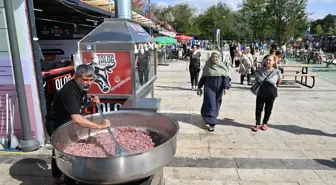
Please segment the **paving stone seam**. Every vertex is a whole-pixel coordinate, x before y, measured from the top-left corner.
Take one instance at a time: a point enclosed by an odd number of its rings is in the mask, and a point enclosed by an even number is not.
[[[235,170],[237,174],[239,181],[242,181],[242,177],[241,179],[240,175],[238,171],[238,168],[235,169]],[[237,163],[236,165],[238,165]]]
[[[323,176],[318,175],[320,174],[315,171],[317,170],[313,170],[316,175],[321,178],[323,182],[328,183],[328,182],[324,180],[325,179],[321,177]]]

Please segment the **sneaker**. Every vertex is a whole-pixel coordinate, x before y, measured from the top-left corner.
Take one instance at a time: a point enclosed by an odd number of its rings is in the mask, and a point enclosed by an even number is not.
[[[268,129],[268,125],[267,124],[263,124],[261,128],[261,130],[266,131]]]
[[[192,86],[191,89],[192,92],[194,90],[194,86]]]
[[[215,130],[215,126],[214,125],[210,125],[209,127],[209,131],[212,132]]]
[[[258,125],[255,126],[251,129],[253,132],[257,132],[259,130],[260,126]]]

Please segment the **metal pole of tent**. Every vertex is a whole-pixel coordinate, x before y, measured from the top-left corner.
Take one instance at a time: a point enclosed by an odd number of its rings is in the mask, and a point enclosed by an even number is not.
[[[18,43],[16,30],[14,13],[12,5],[12,0],[4,0],[4,6],[5,10],[8,33],[10,50],[14,75],[16,91],[17,92],[19,108],[19,112],[21,120],[22,134],[23,139],[20,142],[21,150],[24,152],[28,152],[36,150],[40,147],[40,143],[34,137],[33,139],[31,128],[28,109],[24,83],[23,73],[21,63],[19,47]]]

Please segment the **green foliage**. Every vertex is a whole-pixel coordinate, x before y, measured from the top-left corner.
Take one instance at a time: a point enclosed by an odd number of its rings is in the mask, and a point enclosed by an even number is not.
[[[269,22],[275,30],[275,37],[278,43],[286,40],[289,39],[288,35],[294,35],[295,33],[296,28],[301,24],[305,24],[305,20],[307,20],[306,5],[307,7],[307,0],[268,0],[268,4],[266,8],[267,14],[270,15],[269,18]],[[287,34],[287,38],[285,37]]]
[[[320,19],[316,20],[311,23],[311,31],[315,34],[319,34],[318,32],[319,31],[323,31],[320,34],[324,34],[322,33],[329,34],[336,34],[336,15],[332,15],[330,14],[328,15],[322,19]],[[317,30],[318,27],[316,26],[320,25],[322,29],[323,30]]]
[[[319,23],[316,27],[316,33],[317,35],[321,35],[323,31],[323,29],[321,25]]]
[[[196,10],[195,8],[189,6],[189,5],[185,3],[181,3],[173,6],[161,6],[157,4],[152,4],[152,12],[155,17],[159,20],[163,22],[166,22],[174,28],[178,32],[188,35],[200,35],[201,33],[199,28],[197,24],[196,25],[198,18],[199,17],[195,16]]]
[[[152,11],[156,18],[164,22],[168,22],[171,26],[176,27],[177,32],[204,39],[215,39],[216,29],[221,29],[221,39],[226,40],[276,39],[278,42],[282,42],[294,36],[302,36],[309,26],[308,21],[308,16],[306,12],[307,0],[245,0],[243,4],[241,4],[238,11],[234,11],[226,4],[221,2],[208,8],[203,12],[197,15],[197,10],[186,3],[182,3],[166,7],[156,5],[152,5]]]
[[[253,39],[258,38],[264,39],[265,35],[265,31],[268,26],[269,26],[267,22],[269,17],[267,14],[267,1],[265,0],[247,0],[242,4],[240,5],[241,9],[241,13],[245,18],[249,25],[252,33],[253,35]]]

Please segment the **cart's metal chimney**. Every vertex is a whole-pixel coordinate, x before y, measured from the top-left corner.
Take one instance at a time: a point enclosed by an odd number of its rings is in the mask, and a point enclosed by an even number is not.
[[[117,0],[113,1],[115,2],[115,17],[118,18],[132,19],[132,3],[131,1],[133,0]]]

